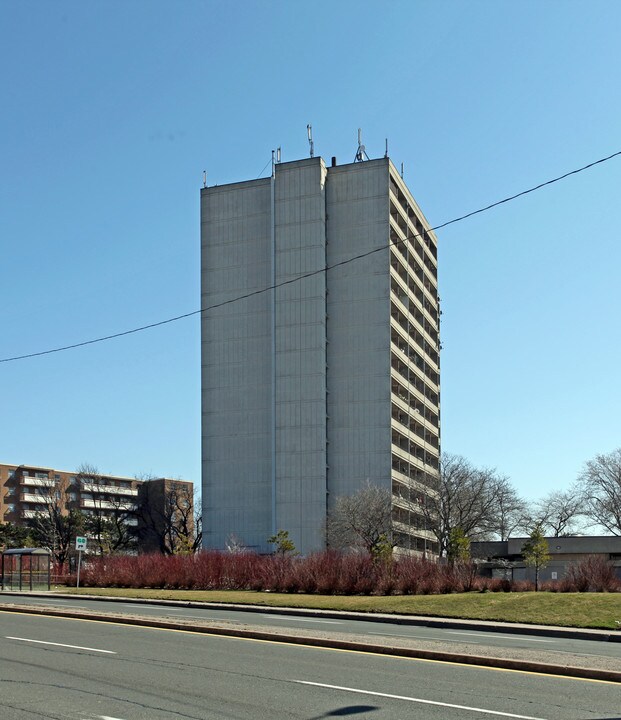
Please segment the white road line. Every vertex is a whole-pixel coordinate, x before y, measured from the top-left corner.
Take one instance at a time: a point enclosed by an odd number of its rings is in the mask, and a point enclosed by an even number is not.
[[[140,609],[149,611],[159,613],[166,617],[175,617],[173,616],[218,621],[222,618],[214,618],[188,614],[179,613],[174,611],[167,611],[166,608],[142,606]],[[139,604],[121,604],[122,606],[131,608],[135,610],[139,607]]]
[[[139,608],[147,610],[160,611],[162,610],[162,608],[156,607],[151,607],[147,605],[141,605],[141,603],[120,603],[121,606],[133,608],[134,609]]]
[[[500,635],[493,633],[479,633],[467,631],[444,631],[448,634],[467,635],[483,637],[490,639],[495,638],[518,640],[531,642],[552,643],[557,642],[554,640],[542,639],[538,639],[516,635]]]
[[[110,654],[117,654],[116,652],[112,651],[72,645],[37,640],[17,637],[9,636],[4,636],[9,639],[20,641],[40,644],[63,647],[74,649],[85,650],[95,652]]]
[[[391,637],[396,637],[411,638],[427,640],[435,642],[467,642],[464,641],[449,639],[440,638],[423,635],[403,634],[395,634],[374,632],[370,632],[367,634],[373,635]],[[468,641],[468,644],[483,644],[477,641]]]
[[[74,603],[75,601],[59,599],[48,599],[43,599],[43,604],[52,606],[57,605],[61,605],[67,604],[72,607],[81,608],[85,608],[85,605],[75,605]],[[36,599],[32,601],[32,604],[38,604]]]
[[[178,613],[167,613],[167,617],[175,617],[192,618],[196,618],[208,621],[220,621],[223,619],[221,618],[207,617],[203,616]]]
[[[405,696],[370,691],[359,689],[298,680],[292,680],[293,683],[338,690],[355,693],[374,696],[407,701],[422,704],[446,707],[451,708],[505,717],[514,718],[521,720],[544,720],[544,719],[480,708],[460,705]]]
[[[69,608],[83,609],[87,607],[88,606],[82,605],[77,605],[71,604],[70,603]],[[46,602],[45,604],[53,607],[59,603],[55,601],[53,602]]]
[[[340,621],[329,620],[307,619],[300,618],[286,617],[276,616],[267,614],[263,614],[262,617],[285,622],[289,621],[300,622],[318,623],[327,624],[344,624]]]

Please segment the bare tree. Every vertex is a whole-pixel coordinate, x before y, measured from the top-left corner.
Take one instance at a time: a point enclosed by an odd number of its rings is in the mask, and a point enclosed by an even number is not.
[[[394,547],[392,525],[392,496],[389,490],[367,482],[362,488],[352,495],[337,497],[327,524],[327,538],[329,547],[344,549],[349,548],[363,549],[374,557],[382,556]]]
[[[531,530],[538,527],[547,534],[554,537],[568,536],[580,530],[580,520],[584,515],[583,510],[584,502],[578,490],[574,488],[566,491],[554,491],[550,493],[536,503],[534,515],[529,520],[529,526]]]
[[[621,536],[621,447],[608,454],[602,454],[587,462],[577,481],[581,492],[584,505],[584,515],[594,524],[602,527],[613,535]]]
[[[78,469],[76,477],[81,486],[82,498],[89,504],[84,517],[84,523],[85,531],[93,543],[99,555],[106,555],[135,549],[136,536],[132,521],[135,517],[135,506],[130,497],[125,497],[117,492],[115,488],[111,486],[111,480],[100,473],[96,467],[88,464],[83,464]]]
[[[57,568],[62,569],[67,561],[76,536],[82,532],[84,519],[79,510],[70,507],[70,483],[64,479],[59,481],[45,481],[37,489],[40,500],[40,507],[28,521],[31,536],[37,545],[47,548],[50,552]]]
[[[520,497],[508,478],[502,475],[492,479],[491,491],[493,496],[493,500],[487,525],[487,529],[501,540],[507,540],[516,533],[526,528],[528,513],[528,506],[525,500]]]
[[[195,501],[195,494],[191,485],[181,481],[166,481],[159,482],[146,481],[141,485],[137,512],[139,520],[139,536],[144,546],[153,548],[166,555],[195,553],[200,549],[202,538],[202,527],[200,509],[200,504]]]
[[[200,493],[195,488],[193,495],[193,508],[194,526],[193,530],[194,536],[194,541],[193,552],[198,552],[202,547],[202,531],[203,527],[202,522],[202,507]]]
[[[451,533],[458,529],[470,540],[484,539],[493,534],[498,523],[498,519],[494,520],[497,511],[496,498],[496,491],[507,483],[506,478],[498,476],[495,470],[474,468],[463,456],[443,454],[440,461],[440,478],[438,493],[429,495],[427,501],[422,507],[426,517],[427,525],[435,534],[438,540],[440,555],[447,556]],[[503,521],[503,532],[508,521],[505,517]]]

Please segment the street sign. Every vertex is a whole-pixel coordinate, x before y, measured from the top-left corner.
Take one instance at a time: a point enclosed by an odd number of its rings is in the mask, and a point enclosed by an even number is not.
[[[76,537],[76,542],[75,549],[79,551],[86,550],[87,548],[87,538],[85,537]]]

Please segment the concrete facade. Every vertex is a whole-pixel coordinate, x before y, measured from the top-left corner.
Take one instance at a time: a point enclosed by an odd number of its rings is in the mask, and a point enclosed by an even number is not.
[[[393,492],[395,530],[399,545],[407,550],[435,552],[435,540],[424,526],[423,513],[412,511],[435,489],[439,448],[439,358],[436,241],[421,212],[388,158],[327,168],[321,157],[303,160],[275,165],[273,178],[206,188],[201,191],[202,290],[202,333],[203,535],[205,548],[223,548],[232,540],[262,552],[270,550],[266,539],[280,529],[288,530],[297,548],[305,553],[325,547],[325,522],[335,498],[356,492],[367,480]],[[342,265],[338,264],[369,251],[369,256]]]

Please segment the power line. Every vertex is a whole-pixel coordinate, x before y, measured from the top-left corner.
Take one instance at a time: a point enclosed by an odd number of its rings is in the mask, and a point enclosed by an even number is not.
[[[484,212],[500,205],[506,203],[533,192],[571,176],[579,173],[610,160],[621,155],[621,151],[618,151],[608,156],[592,162],[582,167],[575,169],[553,179],[546,181],[528,189],[493,203],[489,205],[461,216],[453,219],[435,227],[431,230],[437,230]]]
[[[401,241],[396,243],[391,241],[388,245],[379,247],[324,267],[266,287],[237,296],[201,309],[182,314],[171,318],[124,331],[73,344],[42,351],[6,358],[0,359],[0,363],[4,363],[57,353],[126,336],[171,323],[234,303],[279,288],[351,263],[405,242]],[[581,167],[483,207],[435,226],[429,230],[434,231],[441,229],[531,193],[610,160],[621,155],[621,150]],[[422,237],[418,233],[406,239],[410,240]]]

